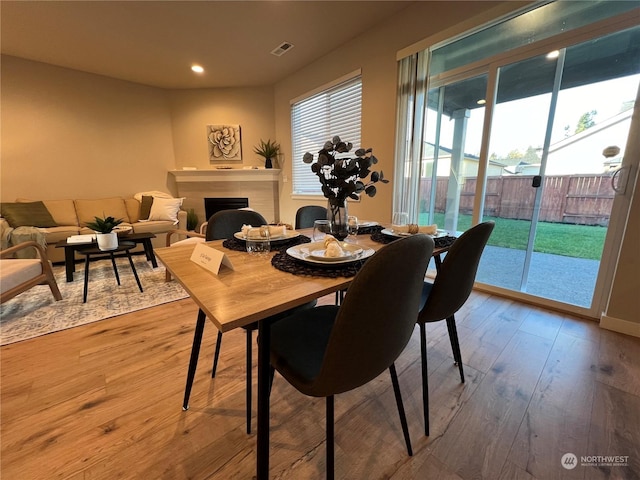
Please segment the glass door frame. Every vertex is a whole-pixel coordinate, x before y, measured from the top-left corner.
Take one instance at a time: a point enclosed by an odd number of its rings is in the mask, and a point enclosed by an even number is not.
[[[554,50],[560,50],[562,60],[567,47],[609,34],[637,26],[637,20],[633,15],[623,14],[564,33],[461,67],[433,76],[428,76],[426,91],[444,86],[482,74],[487,74],[487,84],[485,112],[472,219],[472,225],[479,223],[484,211],[491,127],[497,92],[499,67],[513,63]],[[615,270],[615,261],[620,248],[630,201],[616,195],[612,210],[595,287],[590,307],[582,307],[521,292],[491,285],[478,283],[478,289],[586,317],[598,320],[605,309]],[[559,88],[558,70],[556,70],[552,106],[548,115],[553,115]],[[629,178],[638,168],[638,159],[632,159],[625,153],[625,160],[630,170]],[[552,124],[548,121],[543,154],[545,162],[548,151]],[[532,248],[535,235],[535,228],[531,228],[528,249]],[[536,205],[538,206],[543,193],[542,186],[536,193]],[[542,162],[540,175],[544,175],[544,162]],[[639,110],[640,106],[636,101],[635,110]],[[559,57],[558,68],[562,65]],[[627,204],[626,208],[620,204]]]

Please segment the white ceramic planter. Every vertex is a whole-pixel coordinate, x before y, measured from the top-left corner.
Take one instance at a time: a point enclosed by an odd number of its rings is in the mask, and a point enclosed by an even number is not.
[[[109,250],[115,250],[118,246],[118,238],[116,232],[110,232],[112,233],[102,234],[100,233],[96,234],[97,241],[99,249],[104,251]]]

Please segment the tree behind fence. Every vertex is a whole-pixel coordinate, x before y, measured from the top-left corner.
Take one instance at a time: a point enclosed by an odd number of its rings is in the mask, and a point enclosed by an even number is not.
[[[540,212],[539,221],[549,222],[607,226],[613,202],[614,192],[611,186],[611,176],[606,174],[591,174],[589,175],[561,175],[545,177],[543,197]],[[484,216],[517,219],[532,219],[536,189],[532,187],[533,176],[495,176],[487,178]],[[466,177],[462,186],[460,202],[460,213],[472,214],[476,183],[476,177]],[[446,194],[449,177],[438,177],[435,212],[441,213],[445,211]],[[422,198],[428,198],[431,184],[431,178],[422,178],[421,183]]]

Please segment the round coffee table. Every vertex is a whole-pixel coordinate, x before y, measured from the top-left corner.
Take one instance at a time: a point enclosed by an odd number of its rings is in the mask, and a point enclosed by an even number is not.
[[[97,247],[94,247],[78,250],[78,253],[85,255],[85,271],[83,297],[83,303],[86,303],[88,289],[90,256],[99,255],[108,255],[110,256],[113,268],[118,285],[120,285],[120,279],[115,260],[114,254],[118,252],[125,252],[130,264],[133,273],[140,291],[143,292],[143,288],[140,281],[130,253],[130,250],[136,246],[134,242],[121,241],[116,249],[106,251],[101,250]]]

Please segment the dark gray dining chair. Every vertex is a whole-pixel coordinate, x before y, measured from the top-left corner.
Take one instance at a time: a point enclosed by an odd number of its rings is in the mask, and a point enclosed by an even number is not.
[[[415,327],[425,273],[434,245],[434,240],[424,234],[399,240],[382,248],[368,260],[354,278],[344,301],[340,306],[328,305],[306,310],[280,320],[271,326],[271,344],[270,359],[272,368],[303,394],[314,397],[326,397],[327,478],[332,479],[334,474],[334,395],[352,390],[369,382],[388,369],[390,373],[408,454],[412,455],[410,439],[394,362],[405,348]]]
[[[429,436],[428,387],[426,337],[426,324],[439,321],[446,320],[450,340],[455,364],[458,366],[461,380],[464,384],[464,372],[454,315],[466,302],[472,290],[481,256],[495,225],[493,220],[478,224],[466,231],[456,240],[448,251],[438,270],[434,282],[424,282],[418,322],[420,328],[423,400],[423,409],[425,421],[425,435]]]
[[[232,238],[235,233],[240,231],[243,225],[259,226],[267,224],[266,220],[260,213],[250,210],[230,209],[216,212],[208,220],[205,237],[206,241]],[[246,409],[247,433],[251,433],[252,374],[252,332],[258,328],[258,321],[242,327],[246,330]],[[315,300],[268,318],[267,321],[272,322],[298,311],[314,307],[317,303]],[[211,377],[215,378],[220,354],[222,339],[222,332],[218,330]],[[189,398],[195,372],[195,363],[193,367],[193,373],[191,364],[182,408],[187,411]],[[204,313],[201,309],[198,317],[202,316],[202,324],[204,324]],[[192,364],[198,360],[193,360],[193,348],[192,350]],[[194,349],[196,342],[194,337]]]
[[[261,226],[268,223],[266,219],[257,211],[236,209],[229,209],[218,211],[209,218],[205,235],[207,241],[232,238],[235,233],[240,231],[243,225]]]
[[[307,205],[299,208],[296,213],[295,222],[295,229],[312,228],[314,225],[314,220],[327,219],[327,211],[326,207],[313,205]]]

